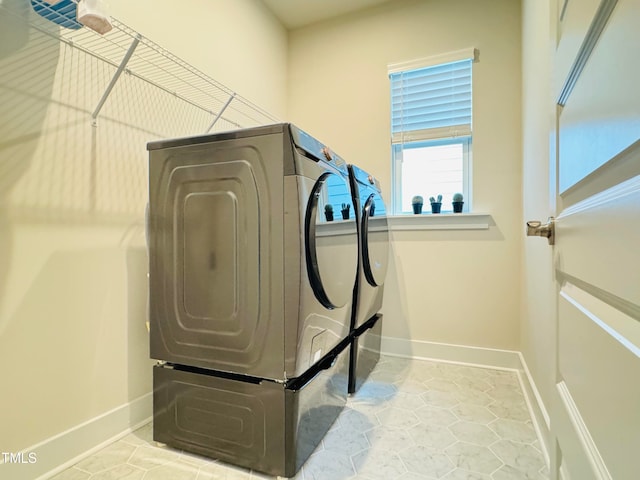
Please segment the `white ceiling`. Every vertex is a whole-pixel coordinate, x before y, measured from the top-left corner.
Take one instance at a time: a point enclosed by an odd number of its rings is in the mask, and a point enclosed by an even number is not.
[[[262,0],[264,4],[268,7],[283,24],[286,28],[291,29],[301,27],[315,22],[332,18],[348,13],[364,9],[379,4],[385,3],[391,0]]]

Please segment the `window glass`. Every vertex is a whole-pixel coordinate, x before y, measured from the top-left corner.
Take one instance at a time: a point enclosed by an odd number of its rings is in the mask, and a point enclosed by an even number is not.
[[[429,197],[442,195],[442,211],[452,211],[451,203],[454,193],[464,191],[464,162],[466,140],[443,144],[441,142],[417,142],[403,145],[402,154],[402,176],[400,188],[401,194],[401,212],[412,212],[412,196],[419,195],[424,198],[425,210],[428,210],[427,206]]]

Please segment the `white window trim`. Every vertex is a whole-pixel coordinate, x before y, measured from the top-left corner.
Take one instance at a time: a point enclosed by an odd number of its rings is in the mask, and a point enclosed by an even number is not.
[[[488,230],[491,226],[495,225],[491,215],[486,213],[447,213],[443,214],[431,214],[427,215],[423,214],[416,215],[412,214],[396,215],[392,215],[387,217],[388,226],[391,231],[408,231],[431,230]]]
[[[479,56],[479,51],[475,48],[468,48],[423,58],[388,64],[388,74],[397,73],[409,70],[413,70],[462,60],[473,59],[473,63],[478,62]]]

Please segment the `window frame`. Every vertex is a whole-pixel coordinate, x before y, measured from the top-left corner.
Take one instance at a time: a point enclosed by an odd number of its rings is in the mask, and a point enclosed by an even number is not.
[[[479,57],[479,51],[473,47],[420,59],[396,63],[388,65],[388,73],[390,78],[395,74],[452,63],[464,60],[471,60],[470,70],[471,80],[471,117],[467,129],[463,125],[448,127],[438,127],[425,130],[407,130],[400,132],[401,140],[397,142],[394,132],[392,118],[391,139],[391,211],[393,215],[401,215],[412,214],[413,211],[402,211],[402,175],[403,151],[408,148],[415,148],[456,144],[461,144],[463,148],[462,183],[461,192],[464,196],[463,213],[472,213],[472,177],[473,103],[473,64],[477,62]],[[423,213],[431,214],[428,201],[425,199],[426,204]],[[444,207],[443,213],[452,212],[453,208]],[[391,112],[393,117],[393,103]],[[461,132],[459,127],[463,127]],[[411,139],[412,135],[416,139]]]
[[[462,193],[464,197],[463,213],[469,213],[472,211],[471,204],[471,171],[472,135],[471,136],[442,138],[429,140],[418,140],[410,142],[392,144],[392,211],[394,215],[412,214],[413,212],[408,210],[406,211],[402,210],[402,174],[403,150],[407,148],[415,148],[432,147],[444,145],[461,144],[463,148],[463,153],[462,166],[463,172],[462,176],[463,184]],[[425,198],[425,206],[423,213],[431,214],[427,198]],[[442,213],[452,212],[453,208],[442,209]]]

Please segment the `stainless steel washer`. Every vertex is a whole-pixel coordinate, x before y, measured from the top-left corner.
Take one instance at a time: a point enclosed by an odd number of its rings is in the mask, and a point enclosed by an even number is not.
[[[358,249],[356,217],[328,219],[328,205],[354,212],[345,162],[314,138],[288,123],[211,135],[149,143],[150,333],[151,357],[166,362],[154,368],[154,438],[171,446],[208,455],[271,474],[291,476],[316,446],[346,400],[347,369],[346,352],[352,314],[352,294],[357,273]],[[314,435],[306,434],[311,421]],[[322,394],[310,394],[321,385]]]

